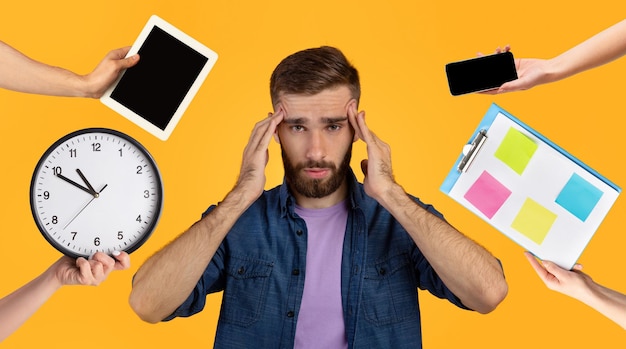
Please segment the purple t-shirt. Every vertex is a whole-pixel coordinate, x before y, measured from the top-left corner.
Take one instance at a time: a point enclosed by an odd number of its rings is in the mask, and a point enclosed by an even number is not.
[[[307,246],[305,279],[303,296],[297,320],[294,348],[300,349],[307,348],[347,348],[341,293],[341,272],[342,252],[348,214],[347,200],[331,207],[320,209],[307,209],[296,206],[295,211],[306,223],[307,229]]]

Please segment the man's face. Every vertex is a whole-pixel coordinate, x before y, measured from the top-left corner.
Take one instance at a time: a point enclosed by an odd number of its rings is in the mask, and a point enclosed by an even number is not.
[[[301,95],[281,95],[279,107],[283,109],[285,116],[278,128],[276,134],[281,145],[286,181],[296,196],[300,195],[307,198],[323,198],[335,193],[345,182],[347,172],[349,168],[354,132],[348,121],[348,108],[356,103],[347,87],[342,86],[325,90],[313,96]]]

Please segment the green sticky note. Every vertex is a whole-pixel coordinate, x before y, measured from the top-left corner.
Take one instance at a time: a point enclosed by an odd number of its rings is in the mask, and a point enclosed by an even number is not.
[[[515,229],[536,243],[541,244],[547,235],[550,229],[557,217],[557,215],[535,201],[529,198],[527,198],[514,220],[511,226],[514,230]]]
[[[496,151],[494,156],[506,164],[517,173],[521,175],[538,147],[538,145],[531,139],[519,131],[512,127],[508,131],[500,145]]]

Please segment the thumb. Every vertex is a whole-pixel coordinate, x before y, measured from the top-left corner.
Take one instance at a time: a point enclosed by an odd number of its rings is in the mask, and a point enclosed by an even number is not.
[[[503,93],[510,92],[527,89],[526,83],[524,79],[517,77],[519,78],[502,84],[498,90],[498,93]]]
[[[131,56],[123,59],[122,61],[121,59],[121,68],[124,69],[129,68],[135,65],[139,60],[139,55],[137,54],[135,54]]]
[[[511,82],[507,82],[503,84],[498,88],[497,92],[498,94],[503,93],[505,93],[516,90],[515,89],[515,84],[512,80]]]
[[[496,93],[499,94],[515,91],[516,89],[508,83],[505,83],[498,88]]]
[[[554,263],[550,261],[543,261],[544,268],[551,274],[555,276],[559,279],[560,279],[564,272],[564,270],[560,267]]]

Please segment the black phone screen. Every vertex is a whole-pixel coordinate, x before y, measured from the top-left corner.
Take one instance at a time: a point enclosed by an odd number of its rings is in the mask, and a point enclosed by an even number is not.
[[[451,63],[446,65],[446,72],[450,91],[452,95],[458,95],[488,90],[496,88],[506,82],[514,80],[518,78],[513,55],[510,51]]]

